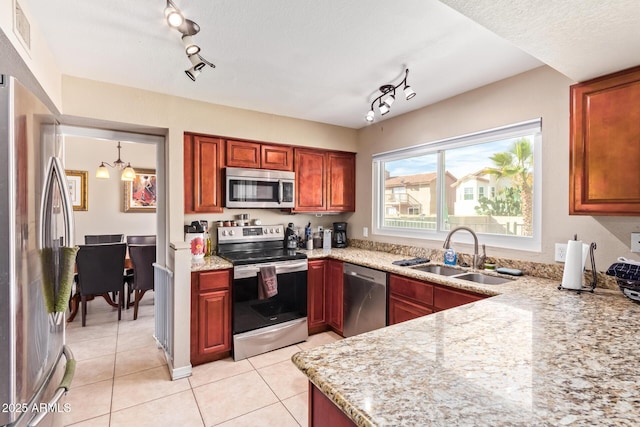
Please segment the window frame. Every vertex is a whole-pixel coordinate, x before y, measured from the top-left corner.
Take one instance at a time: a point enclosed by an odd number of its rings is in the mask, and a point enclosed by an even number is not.
[[[372,157],[372,226],[372,234],[384,236],[433,240],[443,241],[449,231],[445,229],[443,210],[445,185],[444,172],[444,152],[450,149],[476,145],[504,139],[533,135],[533,205],[532,220],[533,236],[511,236],[482,233],[478,233],[479,240],[483,243],[495,247],[540,252],[541,248],[542,218],[541,220],[542,206],[541,190],[542,184],[542,118],[536,118],[531,120],[445,139],[375,154]],[[438,186],[436,197],[437,226],[435,230],[384,227],[384,163],[422,155],[436,154],[438,163]],[[455,240],[464,243],[474,243],[470,233],[457,233]]]

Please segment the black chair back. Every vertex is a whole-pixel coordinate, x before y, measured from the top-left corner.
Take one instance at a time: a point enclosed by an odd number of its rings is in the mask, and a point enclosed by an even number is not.
[[[126,237],[127,244],[132,245],[132,244],[147,245],[155,245],[156,243],[156,235],[130,235]]]
[[[81,295],[98,295],[113,292],[119,292],[123,288],[126,247],[126,243],[111,243],[109,244],[81,245],[76,258],[76,262],[78,274],[78,282]]]
[[[152,264],[156,261],[156,245],[129,245],[129,255],[133,265],[133,278],[132,289],[142,291],[154,289],[154,269]]]
[[[124,234],[113,234],[109,235],[84,235],[85,245],[92,244],[116,243],[124,242]]]

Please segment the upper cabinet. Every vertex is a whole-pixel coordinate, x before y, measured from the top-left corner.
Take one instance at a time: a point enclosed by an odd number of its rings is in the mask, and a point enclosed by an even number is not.
[[[293,147],[289,146],[273,144],[265,144],[254,142],[231,140],[226,140],[226,166],[231,167],[237,167],[278,170],[289,171],[293,171]]]
[[[296,205],[294,212],[355,212],[355,153],[350,153],[304,148],[295,148],[294,152],[295,158],[296,186]]]
[[[222,162],[224,158],[224,147],[223,140],[219,138],[185,133],[184,138],[184,193],[185,213],[201,213],[205,212],[216,213],[223,211],[222,188]]]
[[[570,153],[570,214],[605,215],[640,215],[640,67],[630,69],[571,86]]]

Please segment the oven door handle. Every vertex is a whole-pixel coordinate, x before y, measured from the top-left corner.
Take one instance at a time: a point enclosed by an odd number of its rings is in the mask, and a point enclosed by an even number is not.
[[[308,271],[308,264],[306,259],[298,262],[287,262],[286,264],[272,263],[264,263],[248,265],[243,265],[234,267],[234,278],[239,278],[256,277],[261,267],[276,266],[276,275],[304,271]]]

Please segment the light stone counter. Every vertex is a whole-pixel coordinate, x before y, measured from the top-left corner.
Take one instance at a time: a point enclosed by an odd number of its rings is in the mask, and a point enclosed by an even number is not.
[[[597,288],[594,294],[557,290],[557,281],[526,276],[504,285],[481,285],[395,266],[390,262],[409,257],[351,248],[308,251],[309,258],[330,257],[434,282],[496,296],[480,301],[298,353],[291,358],[316,386],[359,426],[550,426],[569,425],[592,426],[636,426],[640,419],[640,380],[635,372],[640,354],[640,342],[636,333],[640,328],[640,306],[622,296],[620,291]]]

